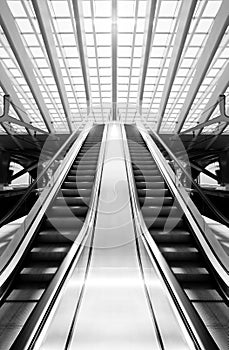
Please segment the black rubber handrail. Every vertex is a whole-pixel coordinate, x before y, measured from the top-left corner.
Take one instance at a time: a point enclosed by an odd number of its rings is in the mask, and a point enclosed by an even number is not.
[[[80,125],[68,138],[61,147],[52,158],[38,176],[31,184],[28,188],[25,193],[19,200],[15,205],[0,221],[0,227],[1,227],[7,224],[13,220],[13,218],[18,211],[28,198],[39,182],[53,164],[61,155],[71,143],[75,140],[77,136],[79,131]]]
[[[199,185],[195,182],[188,172],[169,148],[161,138],[155,131],[150,128],[150,132],[151,131],[153,135],[168,154],[172,159],[178,166],[182,171],[188,179],[201,198],[220,223],[228,227],[229,227],[229,221],[212,203],[203,192]]]

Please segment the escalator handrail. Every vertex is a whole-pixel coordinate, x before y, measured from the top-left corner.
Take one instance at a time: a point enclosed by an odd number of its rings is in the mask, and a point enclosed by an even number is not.
[[[195,310],[190,303],[186,295],[173,274],[155,242],[151,236],[145,223],[139,204],[136,184],[134,178],[133,169],[131,165],[131,158],[126,136],[124,125],[122,127],[124,152],[129,186],[131,197],[134,219],[139,238],[141,238],[146,249],[149,253],[149,257],[156,271],[162,278],[171,298],[177,309],[187,335],[190,337],[195,345],[195,348],[199,350],[218,349],[218,348]]]
[[[149,150],[156,163],[175,198],[176,198],[191,227],[197,241],[202,251],[209,263],[217,280],[226,301],[229,299],[229,256],[228,256],[219,242],[190,198],[186,190],[182,185],[180,181],[175,174],[172,169],[168,164],[150,135],[146,130],[139,126],[140,133],[146,143]]]
[[[23,255],[31,241],[36,229],[46,210],[53,199],[53,197],[58,191],[66,175],[81,147],[83,142],[92,126],[92,122],[86,124],[84,128],[69,150],[66,157],[63,160],[49,182],[50,186],[46,187],[42,192],[40,196],[32,208],[24,221],[15,233],[13,238],[3,253],[0,257],[0,300],[3,298],[5,291],[7,285],[10,277],[14,272],[18,265],[22,255]]]
[[[76,129],[67,139],[61,147],[51,159],[50,159],[48,163],[45,167],[27,189],[25,193],[19,200],[15,205],[0,221],[0,227],[1,227],[7,224],[12,221],[13,217],[23,205],[37,185],[53,164],[71,144],[75,139],[79,133],[79,129],[82,125],[81,123]],[[84,121],[83,124],[85,123]]]
[[[78,262],[87,240],[95,226],[94,222],[96,217],[102,176],[104,164],[105,150],[107,135],[107,125],[105,125],[97,166],[95,174],[95,181],[93,185],[89,208],[86,218],[80,232],[67,255],[58,270],[42,298],[39,302],[36,309],[32,313],[13,345],[12,349],[33,349],[37,340],[41,341],[40,337],[43,339],[45,332],[43,333],[46,323],[51,315],[52,309],[55,308],[55,303],[58,302],[58,296],[64,286],[68,281],[70,273],[74,269]]]
[[[189,173],[183,166],[177,158],[162,139],[152,128],[152,127],[147,125],[153,135],[162,146],[169,155],[171,159],[175,162],[185,175],[188,179],[201,198],[213,214],[216,216],[220,223],[228,227],[229,227],[229,219],[226,218],[214,205],[208,198],[204,193],[198,184],[194,181],[192,177]]]

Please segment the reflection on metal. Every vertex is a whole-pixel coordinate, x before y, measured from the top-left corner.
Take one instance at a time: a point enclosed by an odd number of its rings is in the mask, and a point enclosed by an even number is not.
[[[22,41],[20,34],[13,16],[9,8],[6,0],[2,0],[1,3],[0,19],[0,23],[3,29],[7,39],[12,49],[20,67],[28,84],[36,102],[44,121],[49,132],[54,132],[48,110],[44,102],[39,85],[38,84],[34,73],[33,66]]]
[[[211,31],[203,49],[201,56],[198,61],[196,66],[195,73],[186,98],[180,113],[176,127],[175,132],[180,133],[190,109],[198,91],[201,84],[206,74],[214,56],[219,45],[228,26],[229,22],[229,4],[228,0],[223,0],[223,1],[212,26]]]
[[[9,114],[10,100],[10,96],[8,95],[4,95],[3,100],[4,98],[4,108],[3,113],[0,117],[0,124],[4,124],[6,122],[16,124],[20,126],[27,128],[25,129],[30,129],[37,132],[47,134],[47,132],[39,128],[37,128],[25,122],[19,120],[10,116]]]

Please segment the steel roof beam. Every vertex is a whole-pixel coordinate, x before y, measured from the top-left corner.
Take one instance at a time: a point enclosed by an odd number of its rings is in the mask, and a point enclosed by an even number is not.
[[[81,14],[81,10],[79,2],[79,0],[72,0],[73,9],[74,13],[76,27],[76,31],[78,44],[78,48],[80,59],[83,77],[85,90],[88,112],[90,112],[91,99],[90,95],[90,91],[88,78],[87,67],[85,57],[84,46],[82,34],[81,19],[84,16]]]
[[[71,114],[64,82],[60,66],[58,59],[58,56],[55,43],[53,36],[51,22],[52,24],[52,19],[49,11],[48,4],[46,0],[32,0],[33,5],[38,21],[40,29],[44,42],[47,53],[49,59],[53,74],[58,90],[59,94],[65,114],[70,132],[72,132]]]
[[[16,58],[18,63],[36,102],[44,121],[47,128],[50,132],[54,133],[54,129],[50,118],[48,110],[45,104],[38,84],[35,76],[33,66],[24,46],[24,44],[22,40],[14,18],[7,4],[6,0],[1,0],[0,23],[4,31],[6,37]]]
[[[143,61],[143,63],[141,77],[139,93],[139,102],[140,106],[141,106],[143,98],[145,84],[146,76],[151,49],[152,43],[153,23],[155,15],[156,6],[157,0],[151,0],[150,3],[149,15],[148,20],[147,37],[146,35],[145,51]]]
[[[161,101],[159,108],[159,116],[158,121],[156,127],[156,132],[159,132],[162,121],[164,115],[171,90],[176,74],[182,53],[192,18],[197,2],[197,0],[189,1],[191,0],[183,0],[182,2],[181,9],[179,15],[179,24],[178,26],[172,53],[167,75]]]
[[[205,108],[205,110],[200,117],[198,123],[199,124],[205,123],[210,118],[218,103],[219,96],[223,94],[225,92],[229,85],[229,62],[228,62],[220,77],[217,82],[214,90],[210,99],[207,104]],[[201,133],[202,129],[202,128],[196,132],[195,135],[197,136]]]
[[[29,119],[26,113],[25,111],[24,113],[24,108],[13,87],[12,83],[7,74],[4,67],[0,61],[0,85],[6,95],[10,95],[10,97],[12,105],[20,120],[25,123],[30,123]],[[27,129],[28,133],[30,133],[32,136],[32,133],[28,130]]]
[[[201,55],[198,61],[193,79],[179,117],[175,131],[175,132],[179,133],[181,130],[185,122],[187,116],[194,100],[201,84],[206,74],[214,56],[225,32],[229,23],[229,4],[228,0],[223,0],[220,8],[216,16],[210,33]]]

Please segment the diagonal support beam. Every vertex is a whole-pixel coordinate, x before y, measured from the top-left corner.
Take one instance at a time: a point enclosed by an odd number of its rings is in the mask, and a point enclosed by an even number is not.
[[[0,116],[0,123],[8,122],[11,123],[16,124],[23,127],[27,129],[30,129],[38,132],[47,134],[47,132],[42,130],[42,129],[35,127],[28,123],[18,120],[17,119],[12,117],[9,115],[10,101],[10,96],[8,95],[4,95],[3,100],[4,98],[3,106],[4,104],[4,109],[2,114]]]
[[[112,0],[112,120],[117,120],[117,0]]]
[[[33,5],[38,21],[46,49],[49,59],[53,74],[58,90],[67,121],[70,132],[72,132],[71,114],[64,82],[59,63],[58,58],[55,42],[53,37],[52,28],[51,24],[52,22],[51,16],[48,8],[48,4],[46,0],[32,0]]]
[[[29,119],[26,113],[22,111],[24,110],[24,108],[13,87],[13,85],[4,68],[1,62],[0,63],[0,85],[6,95],[10,95],[12,103],[12,105],[19,118],[22,122],[29,123],[30,123]],[[32,135],[32,134],[28,129],[28,133]]]
[[[80,59],[82,69],[82,73],[84,82],[85,92],[87,104],[87,110],[88,108],[87,114],[91,113],[90,112],[90,109],[91,101],[89,84],[88,77],[87,67],[85,57],[84,47],[82,33],[81,23],[81,19],[83,16],[81,12],[80,4],[80,0],[72,0],[73,9],[75,18],[76,29],[78,45],[78,48]]]
[[[139,93],[139,101],[140,109],[141,111],[141,107],[143,98],[145,84],[146,76],[151,49],[153,29],[153,23],[155,15],[156,6],[157,0],[151,0],[150,3],[149,15],[147,19],[148,20],[148,24],[147,33],[145,44],[145,51],[143,56],[143,60],[141,76],[141,80],[139,86],[140,86]]]
[[[185,42],[189,29],[192,18],[197,2],[197,0],[189,1],[191,0],[183,0],[182,3],[180,12],[179,16],[180,20],[178,26],[172,53],[167,75],[161,101],[159,108],[159,116],[158,121],[156,127],[156,132],[159,132],[164,114],[171,90],[176,74],[180,60],[183,50]]]
[[[199,122],[199,124],[206,122],[209,119],[213,112],[218,102],[218,98],[219,96],[224,94],[229,85],[229,62],[228,62],[221,75],[217,82],[213,93],[205,108],[205,110],[200,117]],[[201,133],[202,129],[202,128],[196,132],[196,136],[197,136]]]
[[[182,134],[195,131],[196,130],[201,129],[201,130],[206,127],[216,123],[226,122],[227,124],[229,121],[229,117],[226,112],[225,105],[225,95],[220,95],[219,97],[219,101],[220,115],[210,120],[204,122],[188,129],[183,132],[179,133]]]
[[[26,81],[31,91],[36,102],[43,119],[49,132],[54,133],[54,129],[52,125],[48,110],[45,104],[38,84],[34,73],[33,66],[24,46],[14,18],[9,8],[6,0],[1,0],[0,23],[4,31],[6,37],[17,60]]]
[[[212,28],[200,58],[198,60],[194,76],[185,101],[180,114],[175,131],[175,132],[179,133],[181,130],[185,122],[187,116],[194,100],[201,84],[207,72],[210,65],[227,27],[229,24],[229,0],[223,0],[223,1],[214,21]]]

